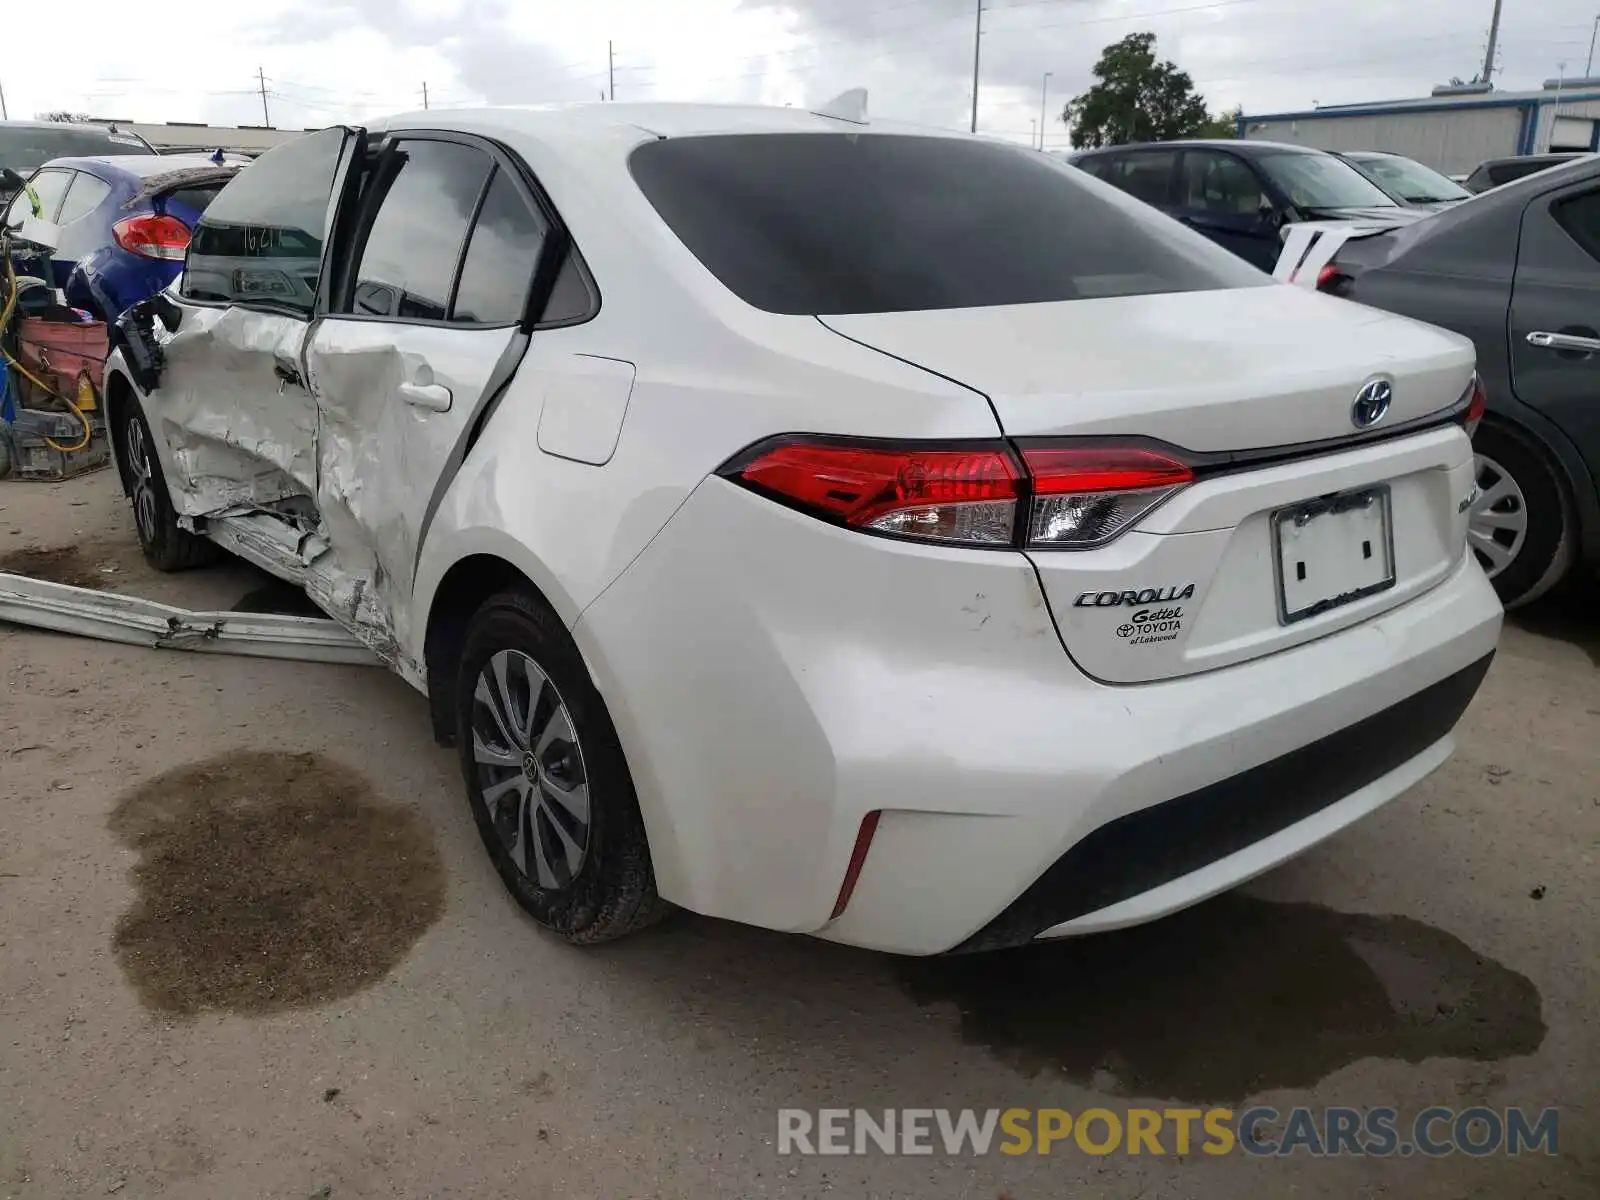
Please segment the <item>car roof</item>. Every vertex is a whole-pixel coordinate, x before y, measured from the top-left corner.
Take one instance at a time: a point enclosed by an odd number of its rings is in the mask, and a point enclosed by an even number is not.
[[[1329,153],[1314,147],[1261,140],[1221,139],[1179,139],[1161,142],[1130,143],[1081,151],[1081,156],[1086,157],[1094,155],[1134,150],[1177,148],[1209,148],[1226,149],[1249,154],[1257,151],[1282,152],[1295,152],[1313,155],[1323,155]]]
[[[505,132],[555,140],[609,133],[625,133],[643,138],[665,138],[720,134],[805,132],[908,133],[950,137],[972,137],[963,131],[870,118],[861,124],[797,108],[740,104],[584,102],[569,104],[418,110],[363,123],[371,132],[404,129],[472,130],[494,128]]]
[[[14,120],[0,121],[0,131],[10,128],[57,130],[65,129],[74,131],[108,133],[112,130],[105,123]]]
[[[1562,152],[1513,156],[1487,160],[1479,165],[1479,170],[1509,164],[1536,162],[1562,163],[1590,157],[1590,152]]]
[[[41,165],[41,169],[51,168],[60,169],[83,170],[99,175],[117,174],[142,179],[188,168],[218,167],[211,155],[194,153],[165,155],[149,154],[77,156],[52,159]],[[244,166],[236,160],[230,160],[222,165]]]

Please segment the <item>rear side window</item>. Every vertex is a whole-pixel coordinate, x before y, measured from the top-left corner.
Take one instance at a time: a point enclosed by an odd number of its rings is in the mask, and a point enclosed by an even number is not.
[[[1184,207],[1227,216],[1259,217],[1263,208],[1270,206],[1253,171],[1235,156],[1222,152],[1190,150],[1184,153],[1180,204]]]
[[[358,315],[441,321],[447,317],[452,287],[473,215],[494,163],[485,152],[470,146],[444,141],[417,139],[397,142],[389,169],[392,173],[358,258],[351,311]]]
[[[59,169],[39,171],[29,182],[38,200],[39,218],[49,222],[55,222],[73,173]],[[7,213],[6,222],[7,226],[15,226],[25,218],[33,215],[33,207],[27,189],[23,188],[16,194]]]
[[[629,157],[632,175],[663,221],[720,282],[750,305],[779,314],[835,314],[975,307],[1249,286],[1270,280],[1228,252],[1170,220],[1102,189],[1075,169],[1034,151],[988,141],[910,135],[817,133],[722,135],[669,139],[643,144]]]
[[[110,186],[103,181],[84,172],[76,172],[58,218],[59,223],[64,225],[90,215],[110,194]]]
[[[1600,261],[1600,191],[1593,191],[1561,200],[1552,206],[1551,212],[1556,221],[1591,258]]]
[[[1103,177],[1131,195],[1148,204],[1162,206],[1170,204],[1170,187],[1175,154],[1169,151],[1134,152],[1120,157],[1113,172]]]
[[[521,319],[547,228],[543,219],[533,212],[505,171],[498,170],[489,188],[470,239],[450,319],[461,324],[511,324]]]
[[[276,147],[239,172],[216,196],[194,231],[186,262],[181,294],[190,299],[216,303],[265,303],[308,316],[314,307],[332,188],[346,134],[342,127],[332,127]]]

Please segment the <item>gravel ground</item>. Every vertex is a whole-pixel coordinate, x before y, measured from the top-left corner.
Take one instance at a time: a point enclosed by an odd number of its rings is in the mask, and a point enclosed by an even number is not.
[[[145,650],[0,626],[0,1096],[0,1196],[241,1197],[891,1197],[1056,1200],[1060,1197],[1600,1197],[1600,920],[1600,604],[1572,595],[1516,619],[1446,768],[1371,819],[1238,893],[1142,930],[1014,953],[949,960],[903,961],[685,915],[618,945],[580,952],[543,937],[506,897],[475,835],[451,753],[432,745],[422,698],[382,671]],[[1560,1107],[1559,1155],[1269,1159],[1189,1154],[1090,1157],[1068,1144],[1051,1156],[782,1158],[775,1150],[778,1108],[1203,1106]],[[171,578],[146,571],[109,473],[63,484],[0,483],[0,562],[29,549],[29,565],[194,608],[269,607],[283,595],[237,562]]]

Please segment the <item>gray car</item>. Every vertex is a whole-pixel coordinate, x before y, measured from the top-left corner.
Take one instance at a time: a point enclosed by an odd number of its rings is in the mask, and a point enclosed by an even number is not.
[[[1346,151],[1337,153],[1386,193],[1407,207],[1432,212],[1441,211],[1472,197],[1473,193],[1445,176],[1414,160],[1399,155],[1376,151]]]
[[[1479,457],[1478,493],[1472,508],[1470,541],[1507,606],[1530,601],[1556,585],[1577,563],[1600,564],[1600,158],[1585,159],[1523,178],[1413,225],[1346,241],[1319,279],[1319,289],[1460,332],[1474,339],[1490,409],[1474,440]]]
[[[1463,186],[1475,194],[1482,193],[1533,174],[1586,157],[1583,152],[1564,152],[1520,156],[1485,161],[1463,180]]]

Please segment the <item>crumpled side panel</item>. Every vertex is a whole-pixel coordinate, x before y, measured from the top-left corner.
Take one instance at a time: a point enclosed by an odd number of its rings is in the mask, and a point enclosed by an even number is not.
[[[274,363],[298,364],[307,323],[294,317],[229,308],[185,307],[180,328],[162,341],[165,364],[159,388],[145,399],[158,446],[168,450],[164,465],[179,514],[196,517],[238,506],[269,506],[293,497],[312,497],[315,487],[316,408],[310,393],[298,385],[282,383],[274,372]]]
[[[315,391],[331,400],[321,411],[317,508],[341,581],[338,598],[330,597],[347,623],[366,627],[399,644],[393,625],[409,607],[383,563],[409,563],[415,554],[407,511],[433,482],[426,465],[409,462],[406,425],[416,419],[415,411],[398,400],[399,385],[417,373],[417,356],[404,353],[387,338],[380,340],[369,330],[355,329],[349,344],[339,344],[332,321],[322,329],[312,361]]]
[[[395,324],[330,317],[319,324],[306,356],[309,384],[321,403],[316,505],[331,551],[316,567],[326,578],[340,578],[342,594],[331,611],[386,658],[392,651],[378,643],[382,635],[393,648],[415,646],[411,625],[414,572],[430,502],[437,486],[448,484],[453,454],[461,447],[489,379],[513,338],[514,330]],[[396,668],[409,678],[422,672],[396,648]]]

